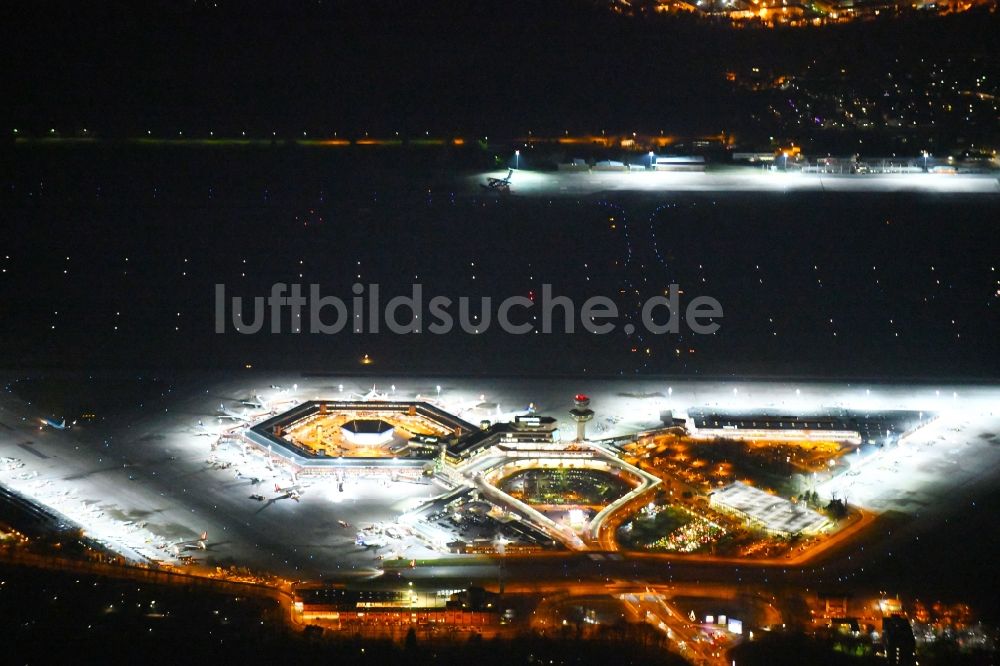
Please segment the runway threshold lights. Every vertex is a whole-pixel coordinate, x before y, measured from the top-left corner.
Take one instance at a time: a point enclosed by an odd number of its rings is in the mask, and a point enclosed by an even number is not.
[[[586,441],[586,423],[593,419],[594,411],[589,409],[590,399],[586,394],[577,394],[574,398],[575,407],[569,411],[572,419],[577,423],[577,432],[576,441]]]

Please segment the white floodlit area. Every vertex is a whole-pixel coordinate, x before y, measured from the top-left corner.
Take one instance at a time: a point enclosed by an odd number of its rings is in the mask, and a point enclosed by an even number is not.
[[[800,533],[813,534],[824,528],[829,522],[827,518],[817,512],[800,506],[785,499],[737,481],[725,487],[715,491],[710,496],[710,505],[720,510],[743,517],[757,524],[770,533],[788,535]]]
[[[647,171],[589,171],[567,172],[514,170],[510,180],[510,189],[513,194],[546,196],[557,195],[583,195],[606,191],[669,192],[679,191],[702,192],[777,192],[816,191],[867,192],[917,191],[936,193],[1000,193],[1000,180],[994,174],[954,174],[932,173],[859,175],[840,175],[762,170],[751,167],[721,167],[701,172]],[[505,178],[507,170],[484,173],[470,178],[470,185],[477,186],[486,182],[488,178]]]
[[[390,553],[409,558],[433,556],[425,541],[405,530],[389,529],[416,505],[441,496],[488,467],[475,459],[445,478],[363,471],[318,477],[301,474],[274,450],[248,445],[240,435],[250,425],[273,417],[288,405],[319,399],[385,399],[384,388],[392,400],[428,402],[471,423],[508,421],[528,413],[552,416],[553,441],[536,444],[543,451],[568,443],[576,427],[569,413],[577,393],[590,395],[595,416],[586,429],[590,445],[615,456],[616,444],[663,425],[662,415],[682,416],[693,410],[740,413],[762,410],[784,414],[814,414],[834,410],[914,410],[934,413],[936,420],[883,448],[867,444],[828,475],[804,480],[825,500],[840,498],[866,509],[924,515],[934,507],[959,506],[977,484],[994,484],[1000,476],[1000,390],[990,385],[913,383],[907,384],[655,379],[526,379],[351,377],[256,374],[251,377],[206,375],[185,378],[174,391],[139,406],[127,399],[97,422],[83,422],[64,431],[40,424],[59,406],[45,404],[45,396],[26,401],[14,391],[0,393],[0,482],[41,506],[80,525],[86,533],[132,559],[193,560],[208,566],[236,564],[298,578],[348,574],[373,575]],[[273,406],[257,415],[232,418],[241,400],[263,386],[260,403]],[[373,525],[386,525],[380,534],[358,541],[357,534]]]

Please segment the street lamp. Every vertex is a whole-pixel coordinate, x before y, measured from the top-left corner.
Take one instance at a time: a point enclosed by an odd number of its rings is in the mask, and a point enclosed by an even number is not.
[[[515,169],[519,169],[519,158],[520,152],[519,150],[515,150]]]
[[[928,151],[924,150],[923,149],[922,154],[922,155],[924,159],[924,170],[926,173],[928,169],[927,167],[927,163],[929,155]]]

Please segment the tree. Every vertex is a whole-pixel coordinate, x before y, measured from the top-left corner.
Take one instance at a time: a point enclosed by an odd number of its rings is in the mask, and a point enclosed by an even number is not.
[[[406,634],[404,644],[404,649],[406,653],[411,654],[415,652],[417,648],[417,639],[415,630],[411,625]]]

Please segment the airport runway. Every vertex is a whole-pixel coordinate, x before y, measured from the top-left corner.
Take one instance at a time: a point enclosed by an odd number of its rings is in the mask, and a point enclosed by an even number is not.
[[[582,196],[607,192],[664,192],[848,192],[853,193],[924,192],[931,194],[1000,194],[1000,178],[995,174],[943,174],[927,173],[905,174],[851,175],[815,174],[782,171],[766,172],[757,167],[718,167],[704,172],[677,172],[657,171],[621,172],[599,171],[568,172],[514,171],[510,181],[511,193],[523,196]],[[470,190],[477,189],[490,178],[505,178],[508,170],[498,170],[470,177],[466,180]]]

